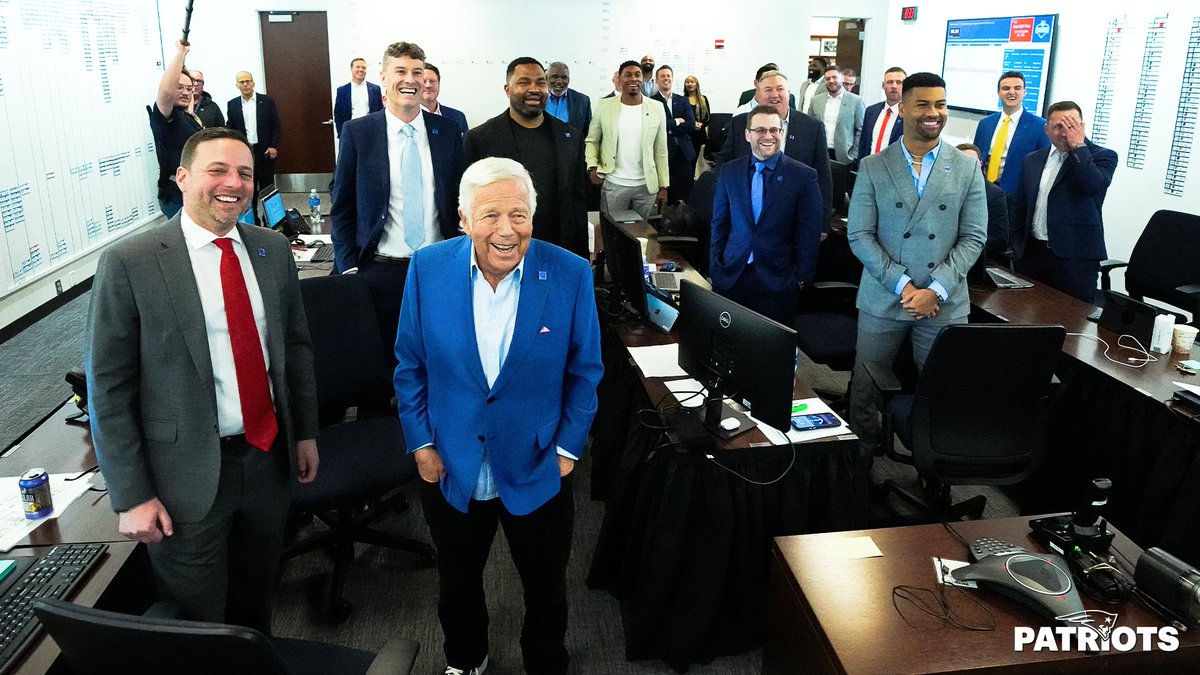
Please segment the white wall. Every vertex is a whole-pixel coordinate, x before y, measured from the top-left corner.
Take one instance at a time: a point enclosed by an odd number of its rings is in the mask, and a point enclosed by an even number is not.
[[[905,68],[908,73],[924,70],[941,73],[946,20],[981,16],[1059,13],[1059,31],[1049,83],[1048,101],[1075,100],[1083,110],[1087,130],[1094,113],[1107,25],[1111,19],[1126,15],[1128,28],[1122,45],[1116,94],[1106,145],[1118,153],[1120,162],[1107,195],[1104,210],[1106,240],[1109,257],[1127,259],[1151,214],[1158,209],[1170,209],[1200,214],[1200,147],[1192,150],[1190,177],[1182,198],[1163,194],[1163,182],[1174,128],[1188,36],[1194,17],[1200,14],[1200,4],[1192,0],[1154,0],[1136,4],[1113,0],[1092,0],[1088,2],[1056,2],[1044,0],[1013,0],[1001,9],[947,0],[928,0],[919,4],[918,20],[910,22],[899,21],[901,7],[914,4],[907,0],[893,0],[887,12],[889,27],[884,61]],[[1169,14],[1166,43],[1159,78],[1159,90],[1151,120],[1150,142],[1144,169],[1134,169],[1125,165],[1147,24],[1155,15]],[[979,115],[954,112],[943,135],[957,142],[972,140]],[[953,105],[954,91],[947,92]]]

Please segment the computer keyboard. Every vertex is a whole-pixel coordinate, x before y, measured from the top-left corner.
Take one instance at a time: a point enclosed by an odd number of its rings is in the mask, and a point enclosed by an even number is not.
[[[663,291],[672,292],[677,292],[681,289],[679,280],[682,275],[676,272],[662,271],[656,271],[651,273],[651,283],[657,288]]]
[[[97,565],[108,544],[59,544],[50,549],[29,567],[0,597],[0,674],[8,672],[41,631],[41,625],[31,610],[33,602],[40,598],[67,599]]]
[[[334,260],[334,246],[330,244],[326,244],[316,248],[314,255],[310,260],[310,262],[328,262]]]
[[[1033,284],[994,267],[990,267],[985,270],[991,278],[995,287],[1003,289],[1031,288]]]

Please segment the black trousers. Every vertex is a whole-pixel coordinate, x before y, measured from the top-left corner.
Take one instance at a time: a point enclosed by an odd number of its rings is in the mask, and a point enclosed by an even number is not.
[[[680,144],[685,143],[690,144],[690,139],[675,139],[669,140],[669,155],[668,168],[669,172],[668,203],[673,204],[679,201],[686,201],[690,199],[694,182],[695,160],[687,160]]]
[[[358,272],[369,286],[380,332],[384,354],[384,363],[392,367],[396,366],[395,347],[400,309],[410,259],[386,259],[377,258],[360,264]]]
[[[1098,284],[1099,260],[1065,258],[1058,256],[1051,250],[1046,242],[1029,236],[1026,242],[1022,258],[1014,261],[1015,270],[1090,304],[1094,304]]]
[[[250,626],[270,636],[271,598],[278,564],[284,545],[284,530],[290,502],[288,449],[280,438],[268,453],[246,444],[223,450],[217,494],[209,512],[196,523],[173,521],[174,535],[147,547],[160,596],[179,605],[186,619]]]
[[[470,501],[468,513],[461,513],[446,501],[438,485],[421,482],[421,495],[424,512],[437,552],[439,579],[439,617],[445,636],[444,648],[447,665],[465,669],[477,667],[488,653],[488,616],[483,587],[483,573],[498,524],[503,527],[524,591],[525,616],[520,638],[525,670],[534,674],[566,672],[569,657],[564,644],[567,624],[566,569],[570,553],[575,508],[571,476],[566,476],[558,495],[526,516],[515,516],[505,509],[500,500]]]

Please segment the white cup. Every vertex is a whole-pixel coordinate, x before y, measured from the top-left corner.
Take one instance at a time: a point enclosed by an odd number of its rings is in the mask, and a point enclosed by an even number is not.
[[[1197,327],[1188,325],[1176,325],[1173,334],[1173,349],[1175,353],[1186,355],[1190,353],[1195,342],[1197,335],[1200,331]]]

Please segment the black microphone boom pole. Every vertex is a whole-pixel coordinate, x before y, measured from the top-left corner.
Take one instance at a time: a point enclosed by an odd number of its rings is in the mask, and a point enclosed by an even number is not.
[[[185,20],[182,33],[182,42],[185,46],[189,44],[188,39],[190,28],[190,24],[192,16],[194,0],[188,0],[186,7],[186,11]]]

